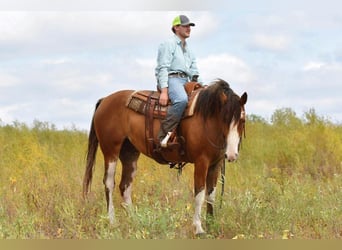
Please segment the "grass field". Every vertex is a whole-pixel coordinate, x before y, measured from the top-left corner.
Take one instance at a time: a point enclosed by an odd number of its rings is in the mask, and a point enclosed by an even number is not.
[[[133,186],[133,208],[128,211],[121,206],[121,199],[117,187],[115,194],[116,216],[117,222],[113,225],[109,225],[105,208],[104,188],[102,183],[103,171],[102,157],[99,152],[91,192],[88,201],[84,201],[81,197],[87,142],[87,132],[75,129],[57,130],[54,125],[44,122],[34,121],[32,126],[16,122],[10,125],[0,124],[0,239],[176,239],[189,239],[196,238],[192,224],[193,208],[193,165],[187,164],[180,178],[176,178],[178,173],[143,156],[139,160],[138,173]],[[246,137],[243,141],[239,161],[226,165],[225,191],[221,201],[219,184],[214,219],[205,224],[207,233],[206,238],[219,239],[241,238],[248,239],[342,239],[342,126],[333,124],[324,118],[317,116],[314,110],[309,110],[300,119],[290,108],[275,110],[270,123],[255,115],[250,115],[247,122]],[[115,179],[120,179],[120,165]]]

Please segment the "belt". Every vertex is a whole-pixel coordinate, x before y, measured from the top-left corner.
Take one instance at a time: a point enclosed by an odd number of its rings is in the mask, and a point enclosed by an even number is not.
[[[167,76],[172,77],[177,77],[184,78],[188,78],[187,74],[183,72],[174,72],[172,73],[171,73]]]

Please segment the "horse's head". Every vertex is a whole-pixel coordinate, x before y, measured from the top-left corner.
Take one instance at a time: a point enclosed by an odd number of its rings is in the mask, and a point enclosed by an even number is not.
[[[223,132],[225,140],[226,140],[221,147],[220,143],[213,143],[213,141],[208,138],[208,140],[212,146],[221,150],[221,149],[225,148],[225,155],[228,161],[234,161],[237,159],[239,151],[239,147],[244,130],[245,122],[245,110],[244,106],[247,101],[247,93],[244,93],[241,97],[234,93],[234,92],[230,87],[228,83],[218,78],[213,84],[211,84],[199,94],[194,112],[202,115],[204,122],[211,121],[219,121],[220,125],[216,127],[223,129],[216,132],[220,135],[216,138],[221,138]]]
[[[227,138],[227,145],[225,155],[228,161],[232,162],[238,159],[239,149],[243,134],[245,129],[245,121],[246,117],[244,105],[246,104],[247,100],[247,93],[245,92],[239,99],[239,105],[238,110],[234,111],[238,115],[234,117],[231,121]]]

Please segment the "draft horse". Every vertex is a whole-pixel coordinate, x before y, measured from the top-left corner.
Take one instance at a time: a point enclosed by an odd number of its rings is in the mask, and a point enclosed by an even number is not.
[[[246,91],[241,97],[236,94],[225,81],[218,79],[199,92],[195,106],[193,116],[182,120],[178,130],[185,141],[184,158],[186,162],[194,164],[194,185],[195,207],[193,222],[196,234],[204,233],[201,221],[201,209],[206,198],[207,204],[207,215],[213,215],[213,208],[216,186],[222,161],[225,157],[230,161],[234,161],[238,158],[239,147],[245,124],[245,105],[247,101]],[[87,160],[83,184],[83,196],[87,196],[92,179],[96,154],[99,145],[103,154],[105,171],[103,180],[110,223],[114,223],[115,216],[112,196],[115,184],[114,179],[117,163],[120,158],[122,165],[122,175],[119,187],[124,203],[128,205],[132,204],[131,194],[133,181],[137,168],[137,161],[140,153],[148,155],[145,141],[146,137],[145,128],[145,116],[127,108],[127,100],[135,90],[123,90],[112,94],[98,101],[93,117],[89,134]],[[156,137],[160,127],[160,120],[154,119],[153,133]]]

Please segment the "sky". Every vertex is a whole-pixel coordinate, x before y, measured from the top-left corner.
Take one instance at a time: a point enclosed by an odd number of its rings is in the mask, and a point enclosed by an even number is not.
[[[61,129],[71,127],[88,130],[97,100],[116,91],[124,89],[156,89],[156,81],[154,74],[158,45],[172,36],[171,25],[173,19],[176,15],[185,14],[197,25],[192,29],[188,44],[196,56],[201,76],[205,83],[209,83],[218,78],[225,80],[238,95],[248,92],[247,113],[257,115],[269,120],[276,109],[291,108],[299,117],[311,109],[315,109],[316,113],[336,123],[342,124],[342,11],[342,2],[338,1],[273,1],[240,1],[236,4],[232,1],[210,1],[214,6],[201,5],[185,6],[184,10],[177,10],[175,5],[161,7],[148,1],[146,7],[140,3],[136,7],[95,5],[89,1],[87,6],[82,3],[46,6],[43,1],[32,7],[26,0],[27,5],[13,4],[13,1],[0,4],[0,124],[10,124],[15,121],[31,124],[35,120],[52,123]],[[104,0],[94,1],[100,3]]]

